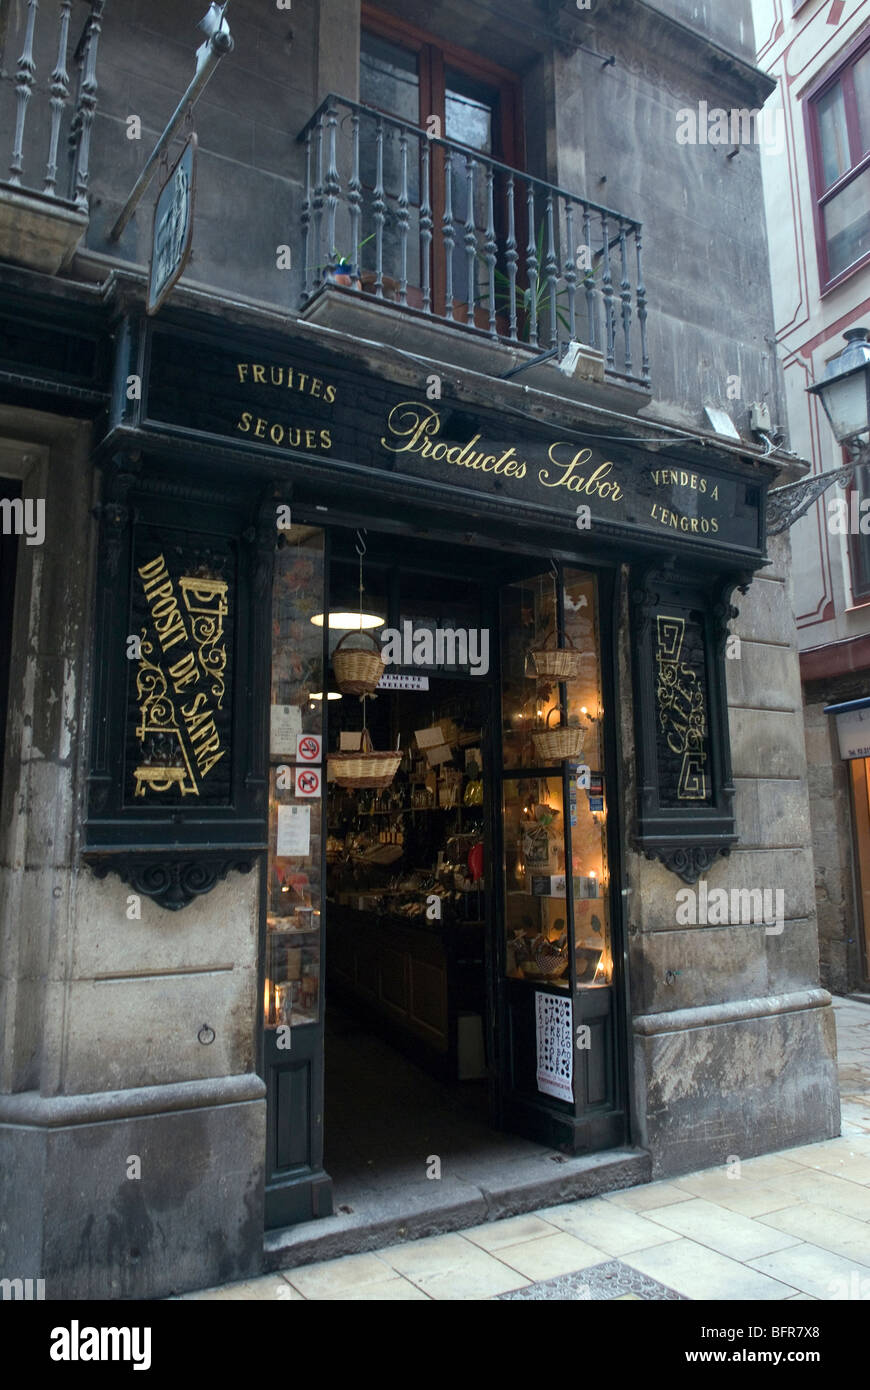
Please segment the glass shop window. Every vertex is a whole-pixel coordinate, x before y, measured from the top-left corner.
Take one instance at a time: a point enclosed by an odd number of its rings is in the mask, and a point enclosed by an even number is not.
[[[544,573],[505,587],[502,596],[501,630],[503,662],[502,717],[505,774],[503,783],[506,967],[508,977],[550,983],[564,989],[583,988],[609,983],[612,969],[602,724],[603,718],[597,584],[594,574],[567,568],[558,577]]]
[[[300,796],[299,776],[309,770],[296,765],[297,737],[302,734],[322,736],[324,687],[322,663],[323,629],[311,620],[323,610],[324,572],[323,532],[318,528],[295,526],[284,534],[286,544],[276,552],[273,592],[272,682],[271,689],[269,842],[267,914],[266,976],[264,987],[264,1020],[266,1028],[317,1022],[321,1006],[321,819],[324,798]]]

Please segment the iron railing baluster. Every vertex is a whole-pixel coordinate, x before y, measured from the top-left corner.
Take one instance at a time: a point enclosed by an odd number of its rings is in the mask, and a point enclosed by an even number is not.
[[[641,375],[643,382],[648,384],[650,380],[650,364],[647,335],[647,320],[648,316],[647,295],[643,277],[642,254],[642,224],[636,224],[635,229],[636,256],[637,262],[637,277],[636,294],[637,314],[640,327],[641,351],[642,356]]]
[[[474,181],[475,161],[469,155],[466,159],[466,190],[467,208],[464,239],[467,269],[466,276],[467,322],[472,325],[475,321],[476,275],[476,258],[477,252],[474,201]]]
[[[444,171],[445,183],[444,212],[442,222],[442,238],[445,256],[445,319],[450,322],[454,321],[453,302],[453,258],[455,243],[455,231],[453,218],[452,185],[453,151],[448,145],[445,149]]]
[[[326,213],[326,231],[327,253],[330,259],[337,248],[336,235],[336,218],[341,187],[337,164],[337,113],[333,103],[328,103],[326,113],[327,153],[326,174],[324,186]],[[350,248],[353,264],[355,245]]]
[[[422,139],[421,198],[419,221],[420,229],[420,243],[422,291],[422,308],[425,313],[432,313],[431,266],[431,251],[433,239],[433,221],[430,189],[431,179],[431,139],[427,136]]]
[[[505,250],[505,260],[507,268],[508,288],[509,332],[512,341],[516,341],[518,333],[516,283],[519,257],[517,249],[515,213],[515,188],[513,171],[508,175],[507,186],[508,212],[508,231]]]
[[[15,85],[16,97],[16,119],[9,183],[20,188],[22,181],[24,154],[24,133],[28,107],[32,94],[36,70],[33,48],[36,18],[38,9],[38,0],[28,0],[28,10],[24,45],[17,64]]]
[[[52,197],[56,196],[59,139],[62,115],[69,96],[69,75],[67,67],[70,21],[72,0],[61,0],[60,13],[60,28],[56,63],[52,75],[51,94],[50,99],[51,115],[49,150],[43,193]]]
[[[403,305],[407,305],[408,273],[408,230],[410,217],[409,211],[408,166],[408,141],[406,129],[403,127],[400,133],[400,149],[401,183],[398,202],[397,219],[399,234],[399,245],[400,267],[398,302]]]
[[[632,313],[631,298],[631,285],[628,272],[628,261],[625,223],[620,218],[619,229],[619,239],[622,277],[620,284],[622,307],[622,321],[624,341],[624,370],[626,375],[630,375],[632,367],[631,346],[630,338]]]
[[[362,272],[360,248],[361,238],[362,202],[362,187],[360,175],[360,119],[358,111],[353,111],[351,124],[352,130],[351,172],[348,184],[348,202],[351,234],[351,244],[354,248],[354,262],[358,272]]]
[[[78,99],[80,118],[74,167],[74,196],[77,207],[84,212],[88,212],[88,199],[90,143],[97,101],[96,62],[105,0],[93,0],[91,12],[85,27],[86,38],[82,62],[82,73]]]
[[[610,253],[608,215],[603,209],[600,215],[603,251],[603,271],[602,280],[605,314],[606,349],[606,364],[611,370],[615,369],[615,337],[616,317]]]
[[[566,289],[568,304],[568,328],[570,341],[576,340],[576,307],[577,249],[574,242],[573,205],[571,199],[565,198],[565,230],[566,248],[565,265],[563,274],[566,284]]]
[[[303,304],[316,288],[317,280],[314,267],[311,262],[312,183],[311,178],[312,137],[310,128],[305,135],[305,194],[302,206],[301,220],[303,236],[303,281],[301,298]]]
[[[528,342],[532,346],[538,346],[538,274],[539,266],[535,236],[535,203],[534,182],[529,179],[527,195],[528,235],[526,263],[528,286],[526,293],[529,330]]]
[[[496,309],[495,272],[498,246],[495,231],[494,204],[494,172],[491,166],[486,167],[486,187],[487,221],[485,247],[484,255],[487,268],[487,289],[489,309],[489,334],[494,338],[498,337]]]
[[[376,274],[375,285],[375,293],[378,298],[383,298],[383,237],[387,206],[384,190],[384,145],[385,129],[383,117],[378,116],[376,130],[376,179],[373,202],[373,213],[375,225]]]
[[[547,285],[549,312],[550,341],[545,345],[551,349],[558,345],[558,305],[557,298],[558,264],[556,258],[553,200],[552,192],[548,192],[546,200],[546,231],[547,241],[546,254],[543,267]]]

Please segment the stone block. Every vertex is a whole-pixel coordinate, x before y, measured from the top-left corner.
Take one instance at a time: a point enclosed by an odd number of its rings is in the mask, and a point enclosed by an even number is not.
[[[79,979],[142,974],[255,967],[258,953],[258,883],[256,870],[246,875],[232,872],[209,893],[195,899],[181,912],[169,912],[144,895],[139,898],[140,919],[127,918],[128,900],[133,890],[112,872],[100,881],[86,868],[78,874],[76,922],[72,972]]]
[[[732,889],[783,889],[785,896],[785,918],[792,919],[813,916],[815,909],[815,893],[811,858],[805,848],[744,850],[737,846],[727,858],[719,857],[703,877],[709,889],[724,888],[730,893]],[[649,861],[633,854],[630,859],[632,888],[627,907],[628,919],[635,930],[645,931],[672,930],[681,926],[676,920],[677,894],[687,886],[674,874],[658,861]]]
[[[776,645],[792,645],[794,641],[794,618],[788,595],[783,583],[755,577],[746,596],[739,596],[739,601],[736,605],[740,610],[740,615],[731,625],[731,630],[745,640]]]
[[[804,725],[799,711],[791,712],[733,708],[728,709],[733,772],[736,777],[747,777],[761,772],[770,777],[800,779],[805,773]]]
[[[51,1128],[19,1124],[0,1124],[0,1206],[6,1217],[0,1228],[0,1268],[17,1276],[45,1278],[47,1300],[151,1299],[244,1278],[260,1270],[262,1261],[265,1130],[264,1099],[117,1119],[95,1114],[93,1123],[73,1123]],[[141,1178],[128,1177],[133,1155],[141,1159]]]
[[[802,698],[798,660],[793,648],[741,640],[740,659],[727,659],[725,663],[728,703],[730,707],[746,707],[765,710],[801,710]]]
[[[635,1073],[640,1105],[644,1107],[642,1142],[653,1152],[653,1177],[658,1178],[724,1163],[732,1156],[742,1158],[829,1138],[839,1133],[839,1101],[833,1009],[828,1006],[730,1021],[717,1026],[690,1027],[653,1036],[635,1036]]]
[[[796,779],[778,779],[762,780],[749,777],[735,778],[735,816],[741,846],[745,848],[770,847],[806,847],[810,838],[810,816],[804,783]]]
[[[255,1060],[256,972],[253,968],[72,982],[66,988],[66,1049],[62,1087],[67,1094],[115,1090],[217,1077],[253,1069]],[[213,1043],[202,1044],[197,1037],[203,1024],[215,1031]]]

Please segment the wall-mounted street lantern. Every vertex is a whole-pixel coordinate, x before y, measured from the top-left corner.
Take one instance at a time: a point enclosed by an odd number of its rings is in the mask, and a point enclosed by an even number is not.
[[[870,464],[870,330],[856,326],[845,333],[847,345],[840,355],[829,363],[823,380],[808,388],[808,393],[819,398],[838,442],[848,451],[849,463],[844,467],[776,489],[768,495],[767,530],[769,536],[785,531],[806,513],[811,505],[834,483],[844,484],[851,480],[855,467]]]
[[[844,335],[848,344],[840,355],[829,363],[824,380],[808,388],[809,393],[820,399],[838,442],[848,447],[870,432],[870,330],[861,327],[848,330]]]

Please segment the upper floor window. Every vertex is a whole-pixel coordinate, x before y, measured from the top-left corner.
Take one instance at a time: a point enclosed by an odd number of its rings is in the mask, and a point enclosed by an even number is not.
[[[870,39],[866,39],[851,51],[842,65],[808,94],[806,106],[811,175],[815,205],[816,234],[822,292],[829,289],[870,259]]]
[[[424,305],[420,239],[421,196],[428,203],[434,235],[428,260],[432,307],[443,316],[450,290],[453,318],[464,320],[466,300],[479,298],[487,266],[477,253],[470,267],[466,236],[473,231],[476,248],[484,247],[490,215],[500,249],[506,236],[503,174],[495,172],[490,211],[487,159],[521,169],[520,80],[480,56],[439,41],[412,26],[363,5],[360,57],[360,101],[366,106],[464,147],[449,163],[442,145],[431,146],[431,165],[425,186],[421,185],[420,141],[411,141],[406,160],[399,125],[390,122],[381,133],[380,150],[373,121],[364,119],[361,130],[360,176],[364,193],[362,266],[364,287],[373,277],[374,190],[379,181],[383,188],[385,224],[382,232],[385,266],[395,270],[406,244],[408,286],[407,302],[414,308]],[[489,320],[486,304],[475,308],[475,323],[484,328]],[[452,229],[452,245],[448,254],[440,235],[447,222]],[[516,206],[515,234],[524,231],[523,210]],[[479,155],[470,178],[466,152]],[[398,213],[406,216],[409,235],[406,243]]]

